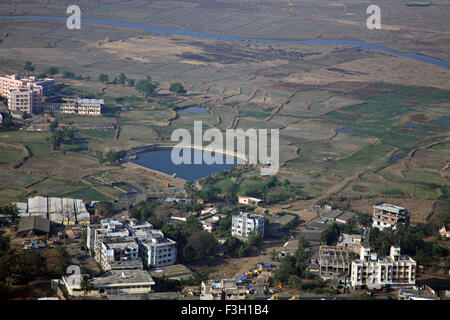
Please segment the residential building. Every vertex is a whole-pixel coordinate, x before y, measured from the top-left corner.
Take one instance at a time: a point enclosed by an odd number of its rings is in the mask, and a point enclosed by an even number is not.
[[[414,285],[416,281],[416,262],[411,257],[400,254],[400,247],[391,246],[390,251],[390,255],[387,257],[378,257],[376,253],[371,253],[369,248],[362,246],[360,252],[360,259],[352,262],[351,269],[351,285],[355,287],[365,285],[369,288],[380,288],[387,285]]]
[[[264,216],[262,215],[252,214],[241,212],[232,217],[232,236],[242,237],[246,238],[252,234],[252,233],[259,232],[264,235]]]
[[[8,97],[8,90],[15,90],[22,86],[29,86],[42,87],[42,96],[49,96],[54,94],[54,80],[49,78],[41,79],[34,76],[26,77],[15,74],[12,75],[0,76],[0,95],[4,97]]]
[[[444,225],[440,230],[439,228],[439,232],[440,236],[444,237],[445,238],[450,238],[450,231],[447,231]]]
[[[99,276],[92,279],[92,284],[94,289],[86,293],[87,296],[97,296],[118,295],[143,294],[152,292],[152,288],[155,284],[155,282],[149,273],[144,270],[110,270]],[[70,296],[81,296],[85,294],[81,289],[80,282],[75,282],[71,281],[70,276],[63,276],[62,281],[58,281],[60,285],[64,285]]]
[[[202,227],[205,231],[210,232],[215,231],[218,225],[220,220],[226,218],[226,215],[212,215],[204,217],[203,217],[199,219],[199,221]]]
[[[350,271],[350,259],[349,255],[350,251],[346,248],[335,246],[319,246],[319,257],[318,261],[319,267],[319,276],[324,280],[344,278],[349,275]]]
[[[103,104],[104,106],[104,99],[81,99],[77,97],[57,97],[45,102],[43,105],[43,112],[48,113],[80,114],[81,115],[101,115]]]
[[[409,212],[405,208],[385,203],[378,203],[373,206],[374,209],[372,217],[373,218],[373,222],[372,226],[382,230],[385,228],[390,228],[395,229],[397,223],[401,223],[407,226],[409,225]]]
[[[223,279],[219,281],[202,281],[201,288],[201,293],[200,300],[242,300],[246,298],[246,289],[241,282],[240,284],[237,279]]]
[[[12,75],[10,76],[6,76],[0,77],[0,95],[4,97],[8,98],[8,109],[11,111],[18,111],[25,112],[29,114],[42,112],[42,102],[44,96],[48,96],[54,93],[54,80],[49,78],[43,79],[39,79],[33,76],[28,78],[17,75]]]
[[[214,207],[209,207],[207,208],[206,208],[202,210],[201,211],[201,215],[213,215],[217,213],[217,209]]]
[[[154,234],[151,239],[146,239],[139,242],[140,254],[145,267],[147,268],[154,267],[159,267],[171,265],[175,264],[177,257],[177,251],[176,242],[168,238],[166,238],[162,235],[158,235]]]
[[[262,200],[257,198],[244,196],[239,196],[238,198],[238,202],[241,204],[249,205],[254,206],[259,206],[259,204]]]

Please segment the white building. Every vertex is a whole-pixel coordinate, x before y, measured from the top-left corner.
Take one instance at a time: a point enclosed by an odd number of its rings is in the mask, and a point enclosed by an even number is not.
[[[387,285],[414,285],[416,281],[416,262],[411,257],[402,255],[400,253],[400,248],[392,246],[390,249],[390,256],[386,257],[377,257],[377,253],[371,253],[369,248],[362,246],[360,253],[360,259],[352,262],[351,271],[351,286],[361,286],[365,285],[369,288],[380,288]]]
[[[239,196],[238,198],[238,202],[241,204],[256,206],[260,205],[259,204],[262,200],[257,198],[244,196]]]
[[[159,267],[171,265],[175,264],[177,256],[177,251],[176,242],[170,239],[163,236],[154,234],[151,239],[148,239],[140,241],[139,244],[140,249],[139,252],[145,267],[147,268],[154,267]]]
[[[408,226],[409,224],[409,213],[405,208],[385,203],[378,203],[373,206],[374,209],[372,217],[373,218],[373,222],[372,226],[381,230],[391,227],[393,229],[395,229],[397,223],[402,223]]]
[[[249,237],[252,233],[257,232],[264,234],[264,216],[255,214],[252,214],[241,212],[232,217],[232,236],[243,237]]]

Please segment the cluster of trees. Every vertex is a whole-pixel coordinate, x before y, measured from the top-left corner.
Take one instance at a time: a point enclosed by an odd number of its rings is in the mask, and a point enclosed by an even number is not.
[[[18,208],[15,205],[11,204],[9,205],[7,205],[0,207],[0,215],[5,215],[9,221],[10,223],[15,225],[18,224],[19,220],[20,220]]]
[[[185,89],[181,83],[177,82],[178,83],[172,83],[170,86],[169,90],[174,93],[179,95],[183,95],[186,94],[186,90]]]
[[[356,222],[352,221],[345,225],[336,223],[335,222],[327,226],[327,227],[321,234],[321,241],[322,243],[326,243],[328,245],[336,245],[338,239],[340,235],[340,234],[344,233],[349,234],[360,234],[362,230],[356,229]]]
[[[111,150],[106,153],[105,158],[103,157],[103,153],[99,151],[97,153],[97,158],[100,164],[102,164],[106,162],[109,162],[110,164],[114,164],[119,162],[120,160],[120,156],[118,152],[114,151]]]
[[[71,264],[69,256],[63,247],[59,247],[55,248],[55,263],[53,266],[49,266],[44,258],[38,250],[15,251],[11,247],[9,237],[0,234],[0,298],[11,298],[8,294],[11,286],[18,284],[26,284],[40,277],[59,277],[66,273],[67,267]]]
[[[158,83],[152,81],[152,80],[148,75],[146,79],[141,79],[136,82],[135,85],[136,90],[142,93],[146,98],[155,94],[155,92],[159,85]]]
[[[33,66],[31,61],[26,61],[24,65],[24,68],[22,68],[26,71],[33,72],[35,70],[35,66]]]
[[[274,273],[273,280],[277,283],[296,289],[309,289],[303,286],[309,286],[310,284],[302,285],[302,279],[310,279],[314,276],[307,270],[307,265],[309,257],[309,251],[307,250],[308,242],[304,238],[300,238],[298,247],[293,256],[288,255],[283,258],[279,267]]]
[[[449,253],[448,249],[437,244],[424,241],[424,238],[428,236],[426,229],[421,225],[406,227],[402,224],[398,224],[395,230],[388,228],[381,230],[374,228],[371,229],[369,238],[370,246],[381,255],[389,255],[389,250],[391,245],[399,245],[403,253],[414,257],[418,264],[424,266],[428,264],[434,258],[447,257]]]
[[[233,173],[229,173],[228,176],[224,176],[220,182],[213,185],[214,181],[211,179],[206,179],[203,183],[204,189],[208,191],[204,196],[211,196],[213,199],[219,193],[224,194],[224,199],[231,202],[235,202],[237,198],[237,195],[244,195],[263,199],[270,204],[286,201],[295,197],[306,199],[310,198],[307,194],[302,191],[300,186],[293,186],[288,179],[279,182],[276,176],[272,176],[269,178],[265,178],[258,176],[253,176],[249,178],[242,178],[239,174]],[[228,173],[223,173],[221,174],[225,175]]]
[[[53,150],[54,150],[58,149],[61,145],[62,144],[70,144],[72,141],[74,137],[74,132],[70,130],[55,130],[49,139],[49,141],[51,145]]]

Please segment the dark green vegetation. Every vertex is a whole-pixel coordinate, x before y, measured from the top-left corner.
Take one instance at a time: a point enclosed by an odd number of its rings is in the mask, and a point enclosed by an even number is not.
[[[39,250],[15,250],[10,247],[10,238],[0,234],[0,299],[10,298],[10,292],[13,285],[26,285],[31,281],[40,278],[60,277],[66,273],[66,269],[71,263],[68,255],[65,249],[61,246],[54,249],[55,263],[50,266]]]

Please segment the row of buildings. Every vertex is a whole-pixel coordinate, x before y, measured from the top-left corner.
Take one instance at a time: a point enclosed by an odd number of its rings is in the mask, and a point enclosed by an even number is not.
[[[104,104],[104,99],[81,99],[77,97],[63,97],[55,95],[54,83],[54,79],[47,78],[41,79],[34,76],[26,77],[17,74],[0,76],[0,95],[8,100],[8,109],[11,111],[17,111],[28,114],[49,113],[64,113],[88,115],[100,115]]]
[[[177,255],[177,251],[176,242],[170,239],[165,237],[162,231],[154,228],[149,222],[139,222],[135,219],[132,219],[128,222],[124,224],[116,220],[107,219],[103,219],[99,225],[89,225],[87,231],[87,246],[94,258],[101,266],[103,270],[114,270],[137,269],[166,266],[175,264]]]

